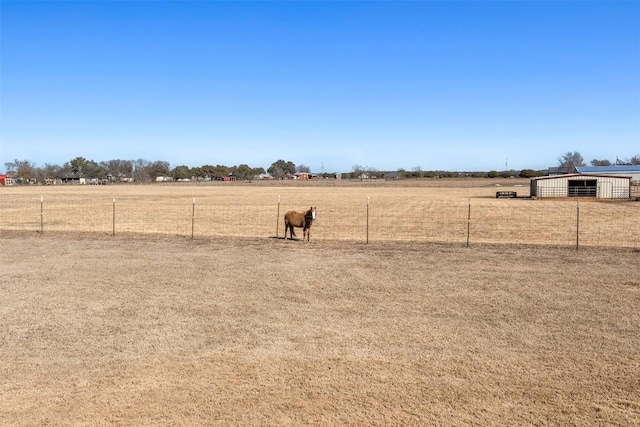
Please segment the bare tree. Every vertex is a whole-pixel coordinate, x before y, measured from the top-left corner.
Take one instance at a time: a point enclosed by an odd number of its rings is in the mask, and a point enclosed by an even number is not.
[[[558,158],[559,166],[560,170],[566,173],[570,173],[575,172],[575,168],[585,166],[584,160],[582,156],[579,152],[575,151],[573,152],[568,152]]]
[[[368,177],[371,178],[380,178],[382,175],[383,174],[379,172],[377,168],[368,166],[365,166],[365,170]]]
[[[362,179],[365,171],[365,169],[363,166],[359,165],[355,164],[357,165],[352,166],[352,178]]]
[[[19,161],[17,159],[12,162],[5,162],[4,165],[5,169],[8,174],[15,174],[18,168],[17,164],[18,164]]]
[[[640,155],[636,155],[632,157],[622,160],[621,160],[617,158],[615,164],[618,165],[640,165]]]
[[[45,165],[41,168],[39,168],[39,172],[41,181],[44,182],[48,179],[54,180],[61,177],[62,173],[62,167],[56,164],[49,164],[45,163]]]
[[[153,180],[158,177],[163,176],[168,176],[170,173],[170,166],[168,162],[164,161],[154,161],[148,168],[148,176]]]
[[[133,166],[133,172],[132,174],[135,182],[141,182],[145,180],[145,169],[146,167],[149,163],[149,161],[142,159],[138,159],[133,161],[132,160]]]
[[[113,159],[105,162],[101,162],[100,164],[103,169],[114,178],[124,177],[133,178],[134,162],[130,160]]]
[[[28,180],[34,178],[36,168],[35,164],[27,160],[20,160],[16,159],[12,162],[8,162],[4,163],[7,173],[16,175],[17,177],[22,178]]]
[[[307,166],[303,164],[301,164],[297,166],[296,169],[298,173],[310,173],[310,168]]]

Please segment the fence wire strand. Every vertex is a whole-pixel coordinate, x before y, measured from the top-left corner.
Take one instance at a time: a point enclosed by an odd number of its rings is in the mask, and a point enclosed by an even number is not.
[[[283,199],[282,203],[263,197],[257,200],[244,199],[240,202],[230,197],[205,198],[201,201],[187,197],[162,199],[158,198],[132,197],[124,199],[49,197],[43,200],[31,197],[0,198],[0,231],[49,232],[76,232],[109,234],[154,234],[192,237],[284,237],[284,214],[290,210],[303,210],[317,205],[317,218],[311,226],[311,240],[370,241],[406,241],[463,244],[490,243],[564,245],[616,247],[638,247],[640,243],[640,206],[634,202],[577,202],[573,200],[556,201],[523,199],[513,200],[478,198],[466,201],[438,199],[421,199],[409,194],[406,199],[378,197],[367,200],[363,197],[348,197],[338,201],[324,201],[318,197]],[[297,237],[303,237],[300,229]]]

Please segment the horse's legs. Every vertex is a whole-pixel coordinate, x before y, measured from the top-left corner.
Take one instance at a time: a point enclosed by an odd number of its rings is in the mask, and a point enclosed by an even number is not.
[[[290,224],[286,225],[285,226],[285,239],[286,241],[287,231],[289,231],[290,239],[290,240],[294,240],[294,239],[296,236],[294,230],[294,226]]]
[[[294,227],[292,224],[285,222],[285,231],[284,238],[286,241],[287,235],[287,231],[289,231],[290,239],[291,240],[293,240],[295,236]]]

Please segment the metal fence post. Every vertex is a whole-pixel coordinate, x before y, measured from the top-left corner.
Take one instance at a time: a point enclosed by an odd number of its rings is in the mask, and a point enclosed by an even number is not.
[[[115,236],[116,228],[116,201],[115,196],[112,201],[113,205],[112,214],[112,236]]]
[[[277,210],[276,227],[276,231],[275,238],[278,239],[279,235],[279,227],[280,207],[280,195],[278,195],[277,198]],[[286,238],[286,229],[285,231],[285,240]]]
[[[195,198],[196,197],[192,198],[192,215],[191,234],[191,238],[194,239],[194,234],[195,216]]]
[[[369,241],[369,210],[370,200],[369,196],[367,196],[366,201],[366,242],[368,245]]]
[[[577,200],[576,207],[576,250],[580,249],[579,248],[579,235],[580,217],[580,213],[579,200]]]
[[[467,227],[467,232],[466,247],[469,247],[470,239],[470,234],[471,214],[471,207],[470,200],[469,198],[468,204],[468,208]]]
[[[43,214],[44,216],[43,209],[43,195],[41,195],[40,202],[40,232],[43,233]]]

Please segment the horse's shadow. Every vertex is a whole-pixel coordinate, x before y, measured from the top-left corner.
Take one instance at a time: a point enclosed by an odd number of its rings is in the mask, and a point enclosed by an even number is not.
[[[275,240],[292,241],[299,241],[302,240],[296,237],[292,238],[288,237],[276,236],[271,236],[271,238]]]

